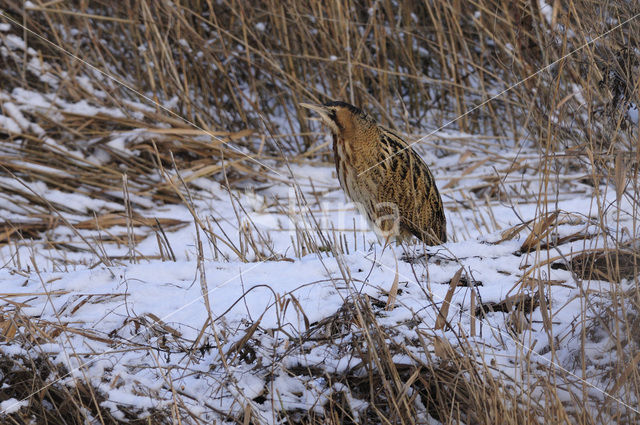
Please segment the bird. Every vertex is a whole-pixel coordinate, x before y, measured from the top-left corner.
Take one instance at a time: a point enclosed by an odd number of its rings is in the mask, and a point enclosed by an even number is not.
[[[377,123],[375,119],[357,107],[343,101],[333,101],[320,105],[300,102],[301,106],[318,114],[321,120],[332,132],[336,172],[342,189],[365,217],[378,236],[387,241],[395,239],[397,245],[410,240],[412,235],[427,245],[438,245],[446,242],[446,219],[441,197],[431,171],[417,152],[396,133]]]

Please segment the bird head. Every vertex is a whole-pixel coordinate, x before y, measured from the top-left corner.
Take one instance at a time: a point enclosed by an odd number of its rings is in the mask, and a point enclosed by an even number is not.
[[[345,102],[338,101],[334,101],[321,105],[317,105],[302,103],[299,105],[318,113],[321,119],[331,130],[333,134],[339,135],[343,135],[357,128],[367,127],[374,123],[370,118],[358,108]]]

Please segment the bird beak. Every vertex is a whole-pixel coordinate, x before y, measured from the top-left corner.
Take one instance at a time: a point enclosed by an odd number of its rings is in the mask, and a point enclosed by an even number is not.
[[[334,134],[339,134],[340,130],[335,121],[330,116],[330,110],[326,107],[321,105],[317,105],[305,103],[300,103],[299,105],[315,112],[320,116],[320,121],[329,127]]]
[[[322,120],[327,122],[331,121],[329,118],[329,112],[326,107],[325,107],[321,105],[313,105],[310,103],[300,103],[299,105],[303,107],[311,110],[318,113],[322,119]]]
[[[327,116],[327,111],[325,107],[324,106],[311,104],[305,103],[299,103],[299,105],[303,107],[311,110],[316,112],[322,116]]]
[[[299,105],[312,111],[316,112],[320,117],[323,122],[328,124],[332,123],[332,121],[329,117],[329,112],[327,108],[321,105],[317,105],[305,103],[299,103]]]

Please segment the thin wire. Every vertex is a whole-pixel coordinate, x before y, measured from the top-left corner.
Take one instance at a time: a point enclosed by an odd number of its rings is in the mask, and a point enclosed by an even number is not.
[[[239,149],[207,130],[199,126],[195,123],[175,112],[156,101],[133,88],[125,82],[110,74],[100,69],[69,51],[63,47],[56,44],[35,32],[6,14],[4,10],[0,10],[0,17],[3,17],[33,35],[95,71],[114,81],[147,101],[158,107],[195,128],[204,132],[216,140],[226,145],[230,148],[279,176],[285,178],[282,174],[253,157],[243,152]]]
[[[35,36],[65,53],[71,57],[119,84],[151,103],[198,129],[203,131],[222,143],[227,143],[215,135],[176,113],[136,90],[117,78],[103,71],[60,46],[52,42],[8,16],[0,9],[0,15]],[[564,59],[612,32],[613,31],[640,16],[640,12],[632,17],[546,66],[471,109],[463,114],[414,142],[393,155],[362,172],[358,176],[362,175],[378,165],[426,138],[509,91]],[[640,410],[633,407],[566,369],[549,359],[527,347],[507,333],[497,328],[487,324],[492,329],[508,337],[518,345],[529,352],[545,360],[551,365],[585,383],[615,401],[640,414]],[[102,356],[111,352],[106,352],[86,362],[81,364],[64,375],[51,382],[2,411],[4,412],[14,407],[71,374],[75,371],[94,362]],[[223,287],[241,274],[240,273],[176,310],[161,318],[162,321],[198,301],[212,292]],[[228,146],[251,160],[281,176],[281,174],[231,145]],[[392,271],[397,271],[375,259],[372,261]],[[268,258],[250,267],[246,272],[250,271],[268,260]],[[125,343],[124,342],[116,344],[116,348]],[[400,275],[404,278],[410,279],[408,276]],[[435,294],[434,295],[444,301],[444,299]],[[462,314],[471,315],[461,311]],[[139,331],[135,336],[140,335]]]
[[[398,151],[368,168],[357,175],[359,177],[374,168],[385,162],[404,151],[411,148],[415,144],[420,142],[464,117],[504,94],[508,92],[532,78],[545,71],[559,62],[590,45],[596,41],[624,25],[639,17],[640,13],[639,13],[626,20],[586,43],[578,47],[572,51],[533,73],[474,107],[427,134]]]
[[[121,80],[107,73],[87,62],[60,46],[59,46],[13,19],[5,14],[4,10],[0,10],[0,16],[5,18],[17,25],[26,31],[70,56],[71,57],[119,84],[141,97],[194,127],[206,133],[222,143],[227,143],[215,135],[176,113],[136,90]],[[45,389],[65,378],[69,376],[74,372],[93,363],[107,354],[112,353],[116,349],[125,343],[125,341],[116,344],[110,351],[105,352],[94,358],[86,362],[82,363],[73,369],[37,390],[10,406],[5,407],[1,412],[6,412]],[[163,321],[174,314],[184,309],[207,296],[214,291],[223,287],[241,275],[242,271],[238,274],[179,308],[166,315],[159,320]],[[239,150],[231,145],[227,145],[230,147],[255,162],[282,177],[277,171]],[[255,264],[247,270],[243,271],[245,273],[254,269],[270,259],[270,257]],[[144,331],[140,331],[133,336],[139,335]]]

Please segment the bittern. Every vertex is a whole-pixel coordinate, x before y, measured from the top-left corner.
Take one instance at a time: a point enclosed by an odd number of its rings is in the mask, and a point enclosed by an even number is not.
[[[371,117],[356,107],[345,102],[335,101],[323,105],[299,104],[317,113],[333,134],[333,147],[337,175],[342,188],[379,235],[388,241],[393,237],[398,244],[409,239],[412,234],[429,246],[446,242],[446,221],[441,197],[429,168],[415,150],[394,132],[380,125]]]

